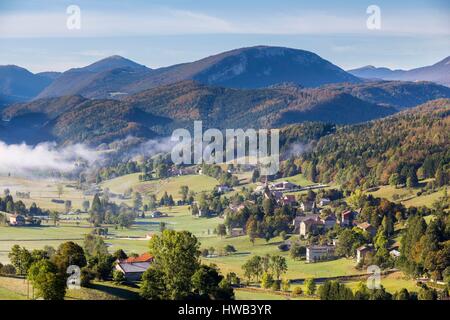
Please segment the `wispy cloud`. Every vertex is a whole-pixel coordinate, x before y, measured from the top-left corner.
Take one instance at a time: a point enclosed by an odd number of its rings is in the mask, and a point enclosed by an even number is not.
[[[343,33],[393,35],[400,34],[423,35],[429,34],[438,35],[450,35],[448,17],[446,12],[427,11],[382,12],[382,30],[373,31],[366,29],[366,23],[367,15],[364,11],[359,14],[335,14],[324,11],[301,11],[288,14],[265,14],[234,17],[226,14],[222,16],[193,11],[164,8],[155,9],[139,12],[129,12],[122,14],[112,11],[94,11],[81,9],[81,30],[69,30],[66,26],[66,20],[68,16],[65,12],[52,13],[32,12],[20,12],[0,14],[0,37],[5,38],[38,37],[100,37],[158,35],[197,34],[336,34]]]

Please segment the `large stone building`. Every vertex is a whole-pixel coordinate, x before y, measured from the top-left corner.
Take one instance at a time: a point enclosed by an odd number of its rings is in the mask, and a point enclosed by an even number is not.
[[[326,245],[321,246],[315,245],[311,245],[313,246],[308,246],[306,249],[306,261],[309,262],[316,262],[320,261],[329,260],[335,257],[335,248],[334,246]]]

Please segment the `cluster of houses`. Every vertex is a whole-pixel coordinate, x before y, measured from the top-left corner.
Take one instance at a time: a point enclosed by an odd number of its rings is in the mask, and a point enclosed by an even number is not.
[[[179,168],[175,166],[172,167],[168,169],[168,175],[173,177],[178,176],[189,175],[193,175],[199,173],[199,169],[198,168],[194,166],[188,167],[183,167]]]
[[[233,188],[227,185],[217,185],[216,188],[217,192],[221,194],[229,192],[233,190]]]
[[[167,213],[163,213],[157,210],[153,211],[152,212],[150,215],[151,218],[156,218],[167,217],[168,215]]]
[[[24,225],[36,226],[41,224],[41,220],[35,217],[26,217],[22,215],[18,214],[10,214],[9,217],[9,225],[12,226],[26,226]]]

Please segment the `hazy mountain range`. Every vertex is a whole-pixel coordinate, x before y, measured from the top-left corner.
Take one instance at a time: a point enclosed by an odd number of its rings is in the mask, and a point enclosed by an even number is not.
[[[44,98],[71,95],[81,95],[88,98],[109,98],[138,92],[148,89],[185,80],[195,80],[203,84],[216,85],[233,88],[258,88],[265,87],[282,82],[292,82],[307,87],[316,87],[324,84],[344,82],[357,83],[361,80],[313,53],[307,51],[287,48],[258,46],[233,50],[192,62],[156,69],[151,69],[119,56],[109,57],[82,68],[71,69],[63,73],[45,77],[46,81],[42,82],[43,74],[28,74],[28,77],[42,81],[32,85],[33,91],[24,96],[17,93],[16,101],[25,101],[31,98]],[[13,75],[1,75],[2,80],[8,83],[22,82],[20,77]],[[0,93],[5,96],[9,95],[10,91],[2,89]],[[12,66],[4,66],[0,70],[7,69]]]
[[[54,140],[60,143],[84,142],[95,145],[130,136],[145,138],[170,135],[173,129],[192,126],[193,120],[202,120],[205,127],[226,128],[272,128],[308,121],[319,121],[340,124],[350,124],[363,122],[387,116],[402,110],[439,98],[450,98],[450,88],[430,82],[380,81],[362,80],[308,51],[287,48],[259,46],[234,50],[193,62],[157,69],[151,69],[119,56],[114,56],[101,60],[86,67],[73,69],[60,73],[49,72],[34,74],[15,66],[0,67],[0,80],[3,103],[0,125],[0,139],[9,143],[19,143],[23,141],[33,144],[48,140]]]
[[[348,72],[360,78],[371,79],[396,80],[413,81],[431,81],[443,85],[450,86],[450,56],[432,65],[408,70],[393,70],[388,68],[382,67],[366,66],[358,69],[348,70]]]

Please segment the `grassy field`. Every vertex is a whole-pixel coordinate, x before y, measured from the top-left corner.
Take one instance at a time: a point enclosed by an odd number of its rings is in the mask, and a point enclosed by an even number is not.
[[[128,300],[139,299],[138,293],[138,289],[129,287],[124,285],[118,285],[111,282],[93,282],[90,288],[75,289],[67,290],[65,298],[67,300],[121,300],[126,299]],[[26,280],[22,279],[4,277],[0,277],[0,300],[20,300],[31,299],[33,290]]]
[[[277,246],[283,241],[278,237],[267,242],[258,238],[253,245],[247,236],[222,238],[214,234],[214,229],[224,220],[218,217],[210,218],[200,218],[192,216],[187,206],[176,206],[172,208],[162,208],[161,211],[167,213],[167,217],[153,219],[149,217],[137,219],[135,224],[130,229],[122,229],[109,226],[109,235],[105,240],[111,253],[121,248],[128,253],[142,253],[148,250],[148,240],[145,235],[160,232],[161,222],[165,223],[167,228],[177,230],[188,230],[196,236],[201,244],[201,249],[214,248],[216,256],[209,258],[202,258],[202,262],[216,264],[223,273],[234,272],[243,277],[241,266],[253,255],[279,254],[287,258],[288,271],[285,277],[289,279],[321,278],[361,274],[355,267],[355,260],[342,258],[335,260],[309,264],[304,261],[292,260],[286,252],[281,252]],[[11,247],[16,244],[32,249],[42,248],[47,245],[57,247],[63,242],[70,240],[82,244],[84,235],[92,231],[92,227],[85,221],[86,215],[81,216],[81,220],[76,222],[73,216],[62,215],[64,219],[56,226],[50,223],[37,227],[0,227],[0,262],[8,263],[7,255]],[[113,193],[121,193],[130,188],[144,193],[153,192],[159,196],[165,191],[173,195],[176,200],[179,196],[178,191],[181,185],[188,185],[190,189],[196,192],[210,190],[217,184],[216,180],[207,176],[197,175],[175,177],[163,181],[139,182],[137,173],[107,181],[102,184],[103,188],[108,187]],[[44,208],[57,205],[48,202],[53,198],[57,198],[56,184],[49,181],[36,181],[13,178],[1,178],[0,189],[8,186],[14,195],[16,191],[30,191],[32,198],[28,202],[35,201]],[[68,293],[67,299],[99,299],[108,298],[110,294],[114,298],[126,298],[128,293],[107,283],[98,283],[98,288],[91,290],[81,290]],[[401,287],[412,288],[415,282],[398,277],[388,277],[381,283],[390,291],[395,291]],[[237,299],[286,299],[286,297],[269,292],[251,292],[239,290]],[[0,298],[11,297],[15,299],[24,298],[22,289],[18,290],[4,281],[0,285]],[[69,199],[80,205],[83,198],[79,192],[71,188],[64,188],[62,199]],[[304,186],[313,184],[302,175],[284,179]],[[228,255],[223,254],[223,250],[226,245],[233,245],[238,252]],[[376,191],[378,196],[388,196],[391,191],[388,186]],[[354,288],[358,281],[347,283]],[[245,181],[244,174],[241,178]]]
[[[176,200],[180,199],[179,191],[181,186],[187,185],[191,191],[197,192],[208,191],[212,190],[218,183],[217,179],[204,175],[189,175],[167,178],[169,179],[140,182],[139,179],[139,173],[121,176],[120,177],[106,181],[101,184],[102,188],[109,188],[114,193],[124,193],[127,189],[131,188],[135,191],[145,194],[154,193],[159,199],[165,191]]]
[[[444,193],[443,189],[437,191],[430,194],[423,194],[417,197],[417,193],[422,189],[420,187],[411,189],[403,188],[397,188],[393,186],[388,185],[384,186],[381,186],[375,191],[369,193],[376,197],[385,198],[391,201],[401,202],[403,204],[407,207],[411,207],[413,206],[418,207],[422,206],[431,207],[435,201],[442,197]],[[395,201],[393,197],[396,193],[401,198]],[[429,180],[420,181],[422,186]]]
[[[290,177],[277,179],[276,181],[287,181],[298,185],[302,187],[311,185],[315,184],[314,182],[308,179],[302,174],[298,174]]]
[[[400,272],[396,272],[381,278],[381,285],[389,292],[393,294],[403,288],[405,288],[409,291],[417,291],[420,289],[416,285],[416,281],[412,280],[414,279],[407,278]],[[354,281],[350,282],[344,282],[347,286],[353,290],[357,288],[359,281]]]
[[[237,252],[231,255],[226,255],[203,259],[205,263],[216,263],[224,273],[232,271],[242,275],[241,265],[253,255],[280,254],[287,258],[288,268],[287,277],[291,279],[310,277],[324,277],[354,274],[359,272],[354,268],[355,261],[348,259],[342,259],[312,264],[308,264],[303,261],[297,261],[290,258],[287,253],[279,251],[280,238],[275,238],[268,242],[258,238],[253,246],[247,236],[228,238],[221,238],[213,234],[213,230],[220,223],[224,223],[222,218],[198,218],[191,215],[186,205],[181,207],[175,207],[170,210],[166,208],[161,210],[168,213],[168,217],[155,219],[150,218],[140,219],[129,229],[119,229],[109,228],[109,236],[105,240],[111,252],[120,248],[128,252],[142,253],[148,249],[148,240],[144,237],[149,233],[157,233],[160,229],[160,222],[165,222],[167,228],[177,230],[188,230],[198,237],[202,248],[214,247],[217,253],[221,251],[225,245],[230,244],[236,248]],[[78,226],[72,221],[68,221],[57,226],[49,225],[38,227],[0,227],[0,260],[3,264],[8,262],[7,254],[12,246],[16,244],[32,249],[39,248],[49,245],[56,247],[62,242],[70,240],[81,243],[85,234],[91,231],[90,227],[85,221]]]
[[[278,294],[274,292],[261,290],[235,289],[235,299],[238,300],[317,300],[317,297],[299,296],[294,297],[287,294]]]
[[[28,208],[34,201],[39,207],[46,209],[63,212],[65,207],[64,204],[60,204],[52,202],[51,199],[66,200],[71,200],[73,209],[81,209],[83,200],[87,199],[80,190],[68,186],[73,182],[67,181],[62,182],[54,179],[28,179],[16,177],[4,177],[0,176],[0,191],[2,194],[4,189],[9,189],[15,200],[22,200]],[[17,191],[22,192],[30,192],[30,199],[20,199],[15,196]],[[57,187],[60,183],[63,187],[63,194],[59,198]]]

